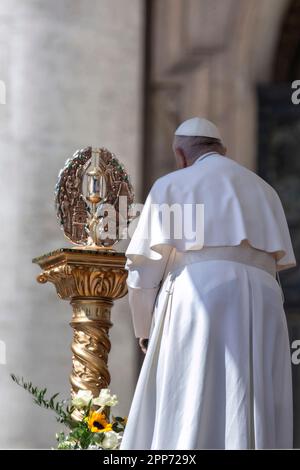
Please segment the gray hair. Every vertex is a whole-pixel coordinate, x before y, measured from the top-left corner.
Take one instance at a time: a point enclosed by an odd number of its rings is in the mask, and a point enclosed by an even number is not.
[[[189,160],[193,160],[201,154],[212,151],[215,151],[220,153],[224,153],[225,149],[222,143],[219,139],[207,137],[195,136],[181,136],[175,135],[173,143],[173,148],[174,152],[178,147],[182,149]]]

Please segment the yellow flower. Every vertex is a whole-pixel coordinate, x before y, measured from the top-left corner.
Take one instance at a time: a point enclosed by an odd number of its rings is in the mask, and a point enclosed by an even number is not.
[[[112,427],[112,424],[108,422],[104,413],[100,413],[95,411],[90,413],[90,415],[88,419],[88,426],[91,431],[92,432],[96,433],[97,432],[104,432],[111,431]]]
[[[101,432],[107,432],[112,431],[112,424],[108,423],[104,429],[102,430],[99,431]]]

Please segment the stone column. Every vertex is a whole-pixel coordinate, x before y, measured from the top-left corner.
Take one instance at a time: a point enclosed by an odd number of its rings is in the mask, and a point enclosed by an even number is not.
[[[9,373],[23,375],[37,385],[49,387],[49,392],[62,391],[62,398],[69,396],[69,387],[71,330],[68,324],[69,312],[68,305],[58,301],[52,286],[39,287],[35,280],[37,268],[30,263],[33,257],[62,246],[67,246],[58,227],[53,206],[53,193],[58,171],[75,150],[87,146],[105,146],[115,153],[126,166],[139,195],[141,111],[141,86],[143,11],[143,2],[139,0],[40,0],[2,0],[0,6],[0,79],[6,82],[6,105],[0,104],[0,149],[1,159],[0,178],[1,210],[0,253],[2,264],[0,286],[1,305],[0,320],[0,339],[6,343],[7,365],[0,365],[0,421],[6,425],[0,428],[0,448],[42,448],[53,446],[55,433],[59,427],[51,413],[41,410],[34,405],[29,397],[10,380]],[[109,367],[112,375],[111,390],[120,397],[119,414],[127,415],[137,375],[136,356],[137,348],[133,333],[127,299],[116,301],[112,314],[113,328],[111,336],[112,348]]]

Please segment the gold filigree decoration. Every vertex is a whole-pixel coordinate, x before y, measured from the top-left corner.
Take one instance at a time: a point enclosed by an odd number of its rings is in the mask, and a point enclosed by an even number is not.
[[[46,270],[37,277],[39,283],[51,282],[55,285],[59,298],[66,299],[73,297],[103,297],[116,299],[124,296],[127,292],[126,282],[127,273],[124,269],[104,267],[100,269],[93,267],[74,267],[67,265],[62,265],[52,269]]]

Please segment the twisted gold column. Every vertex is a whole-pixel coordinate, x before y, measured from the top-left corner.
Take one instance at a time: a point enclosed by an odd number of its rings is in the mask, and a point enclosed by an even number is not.
[[[110,374],[107,366],[108,356],[111,346],[109,338],[109,329],[112,325],[110,318],[110,310],[113,302],[109,302],[85,299],[74,299],[71,303],[73,307],[73,318],[71,324],[74,330],[74,334],[72,346],[73,358],[73,369],[70,379],[73,391],[77,391],[80,389],[87,389],[91,390],[94,396],[98,395],[101,388],[107,388],[110,382]]]
[[[79,390],[90,390],[96,397],[102,388],[107,388],[110,382],[110,375],[107,364],[111,346],[109,338],[109,330],[112,326],[110,318],[113,301],[124,296],[127,292],[126,280],[127,272],[124,268],[125,262],[125,254],[108,251],[96,251],[81,249],[61,249],[34,259],[33,262],[38,264],[43,270],[36,280],[41,283],[51,282],[55,285],[58,295],[62,299],[70,300],[73,310],[71,325],[74,331],[72,346],[73,358],[73,366],[70,378],[72,396]]]

